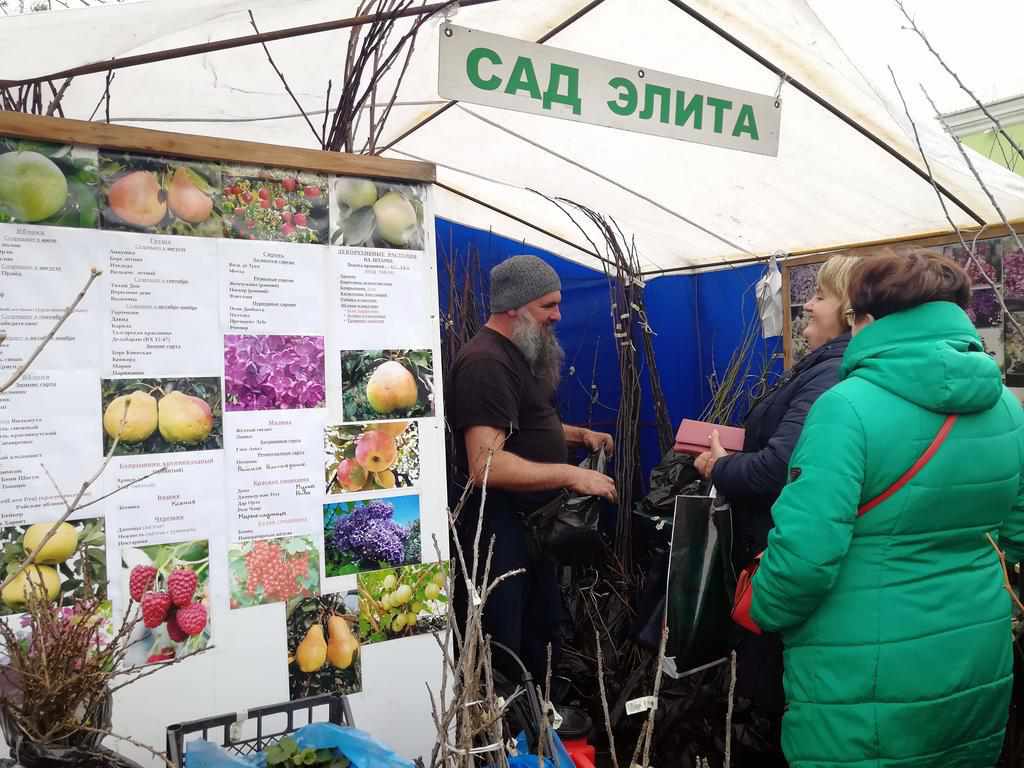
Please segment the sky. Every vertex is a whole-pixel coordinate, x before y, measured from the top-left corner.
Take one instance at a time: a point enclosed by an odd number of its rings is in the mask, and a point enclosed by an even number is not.
[[[948,0],[905,0],[904,6],[947,63],[983,102],[1024,95],[1024,67],[1020,66],[1020,51],[1024,43],[1024,3],[1019,0],[973,0],[969,4]],[[897,97],[886,66],[891,66],[915,112],[932,114],[917,85],[922,83],[943,113],[974,106],[971,100],[942,69],[920,40],[908,27],[894,0],[807,0],[809,5],[830,30],[839,43],[864,74],[879,87],[886,88],[889,96]]]

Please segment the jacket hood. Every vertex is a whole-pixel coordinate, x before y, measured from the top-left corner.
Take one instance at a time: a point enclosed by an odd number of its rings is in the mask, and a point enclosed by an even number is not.
[[[1001,397],[1003,385],[998,365],[985,351],[976,331],[966,313],[958,305],[948,302],[930,302],[911,309],[889,315],[868,325],[852,339],[844,356],[840,371],[840,379],[855,377],[864,379],[926,409],[940,413],[973,413],[990,409]]]

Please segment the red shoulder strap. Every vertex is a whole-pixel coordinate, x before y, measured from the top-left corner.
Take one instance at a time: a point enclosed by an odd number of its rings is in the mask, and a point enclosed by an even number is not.
[[[957,418],[955,413],[947,416],[940,429],[931,443],[925,451],[909,469],[886,490],[878,496],[862,505],[858,510],[858,516],[861,516],[885,501],[907,484],[931,459],[948,436]]]

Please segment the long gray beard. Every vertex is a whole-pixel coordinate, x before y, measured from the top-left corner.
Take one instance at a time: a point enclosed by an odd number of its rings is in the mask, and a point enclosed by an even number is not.
[[[564,352],[552,330],[538,325],[529,315],[523,314],[517,317],[513,326],[511,339],[527,360],[535,377],[550,387],[553,393],[560,383],[561,370],[564,359]]]

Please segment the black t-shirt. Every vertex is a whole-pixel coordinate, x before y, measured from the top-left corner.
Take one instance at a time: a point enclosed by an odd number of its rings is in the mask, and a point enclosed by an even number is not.
[[[567,446],[561,421],[554,406],[554,392],[534,376],[525,357],[511,341],[496,331],[484,327],[460,350],[452,366],[451,375],[452,384],[448,407],[448,419],[455,433],[456,461],[460,471],[468,471],[464,434],[467,427],[490,426],[507,435],[503,449],[530,461],[545,463],[563,463],[567,461]]]

